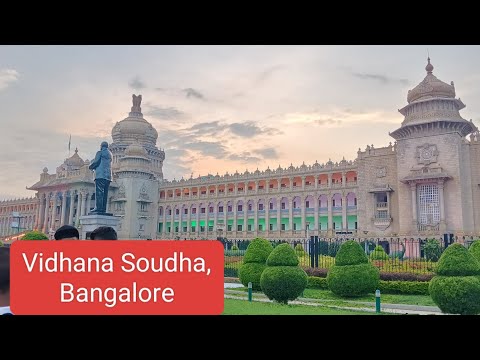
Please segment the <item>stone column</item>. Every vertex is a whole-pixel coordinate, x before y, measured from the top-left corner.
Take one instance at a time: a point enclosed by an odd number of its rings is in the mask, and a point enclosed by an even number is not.
[[[245,237],[247,236],[248,226],[248,205],[244,197],[243,202],[244,218],[243,235]]]
[[[270,229],[270,222],[269,213],[270,205],[270,201],[268,197],[266,197],[265,212],[265,225],[266,229],[265,229],[267,237],[268,237]]]
[[[200,210],[201,212],[200,205],[200,201],[197,206],[196,219],[196,236],[198,237],[200,233]],[[200,190],[197,190],[197,196],[199,191]]]
[[[85,199],[84,198],[84,193],[83,191],[79,191],[78,196],[77,209],[76,224],[77,228],[80,224],[80,218],[83,214],[84,208]]]
[[[293,177],[289,177],[289,184],[290,186],[289,187],[291,192],[293,189],[293,179],[294,179]]]
[[[279,199],[277,196],[276,200],[277,208],[277,231],[280,236],[281,233],[281,218],[282,220],[281,213],[281,195]]]
[[[318,187],[318,180],[319,176],[317,175],[316,175],[314,177],[315,184],[314,185],[316,190]]]
[[[347,216],[347,199],[345,194],[342,194],[342,228],[344,231],[347,230],[348,225]]]
[[[46,233],[48,232],[48,212],[50,201],[50,193],[46,193],[45,196],[45,204],[43,210],[43,232]]]
[[[162,225],[162,231],[161,236],[164,238],[166,238],[167,234],[167,229],[166,212],[166,206],[163,206]]]
[[[258,190],[259,182],[257,179],[255,182],[255,193],[258,194]]]
[[[304,231],[306,228],[306,211],[305,207],[306,203],[306,197],[302,196],[300,196],[301,214],[301,229],[299,230]],[[304,187],[304,178],[302,178],[302,187]]]
[[[65,225],[66,209],[66,204],[67,192],[66,190],[62,192],[62,196],[61,211],[61,217],[60,226],[61,226]]]
[[[411,193],[412,207],[412,216],[413,226],[413,230],[416,234],[417,230],[417,208],[416,189],[416,183],[412,182],[410,184]]]
[[[281,189],[281,179],[282,178],[278,179],[277,188],[280,193]]]
[[[332,186],[332,173],[328,173],[328,188],[331,188]]]
[[[238,204],[237,203],[237,199],[233,200],[233,204],[232,208],[233,212],[233,230],[236,237],[237,227],[237,208]]]
[[[83,215],[88,215],[89,211],[90,213],[91,203],[91,198],[92,194],[89,192],[87,192],[86,197],[86,207],[85,214]]]
[[[41,223],[42,205],[42,200],[41,195],[37,193],[38,199],[36,213],[35,229],[37,230],[41,227]]]
[[[332,195],[329,193],[327,196],[328,217],[328,228],[327,230],[330,235],[334,234],[333,233],[333,223],[332,204]],[[330,178],[329,182],[331,180]]]
[[[342,172],[342,187],[345,187],[346,185],[346,173],[344,172]]]
[[[191,227],[191,209],[192,211],[190,204],[188,204],[187,211],[187,234],[190,238],[192,236]],[[188,196],[191,196],[191,192],[189,192],[190,195]],[[191,191],[190,189],[189,191]]]
[[[171,209],[172,215],[171,213],[170,230],[170,235],[171,239],[173,239],[175,228],[174,229],[175,213],[175,208],[172,204],[172,211]]]
[[[208,240],[208,233],[209,225],[208,227],[209,217],[209,212],[210,204],[208,200],[207,203],[205,217],[205,232],[203,233],[207,234],[205,236]],[[208,189],[207,187],[207,191],[208,193]]]
[[[289,228],[291,233],[293,234],[293,198],[288,198],[289,210]]]
[[[70,190],[70,203],[69,212],[68,225],[73,225],[73,216],[74,210],[75,194],[73,190]]]
[[[442,234],[446,231],[445,213],[444,200],[444,180],[439,180],[438,183],[439,192],[440,220],[440,227],[439,229]]]
[[[228,211],[228,201],[225,201],[224,204],[224,231],[223,236],[226,237],[226,233],[228,230],[228,215],[227,217]],[[228,188],[226,188],[227,190],[228,192]]]
[[[301,180],[302,178],[302,190],[305,190],[306,177],[304,176],[302,176]]]
[[[214,206],[214,231],[217,235],[217,231],[218,215],[218,203],[215,203]],[[224,206],[224,211],[225,209],[225,204]]]
[[[268,195],[269,191],[269,181],[268,178],[265,182],[265,193],[267,193]]]
[[[55,224],[56,212],[57,198],[57,194],[58,193],[54,192],[52,198],[52,207],[51,212],[50,225],[48,230],[50,229],[55,230]]]
[[[258,210],[259,202],[260,201],[256,200],[254,202],[254,234],[256,238],[258,234]],[[256,187],[258,184],[258,182],[256,182]]]
[[[315,235],[315,231],[319,231],[319,200],[317,195],[315,195],[314,206],[314,233]]]

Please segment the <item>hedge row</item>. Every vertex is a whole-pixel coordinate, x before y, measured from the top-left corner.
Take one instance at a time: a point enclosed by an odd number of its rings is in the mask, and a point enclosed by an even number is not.
[[[384,281],[380,280],[379,289],[381,293],[390,294],[397,294],[420,295],[429,295],[429,289],[428,291],[429,282],[403,281]],[[309,276],[307,288],[314,289],[320,289],[329,290],[326,278],[319,277],[313,276]]]
[[[389,281],[401,281],[424,282],[429,282],[434,275],[432,274],[425,274],[403,273],[381,272],[380,273],[380,280]],[[311,276],[325,278],[327,277],[328,269],[319,268],[303,267],[308,276]]]

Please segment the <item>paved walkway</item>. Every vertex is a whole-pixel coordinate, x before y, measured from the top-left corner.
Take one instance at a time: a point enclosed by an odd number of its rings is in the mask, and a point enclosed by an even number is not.
[[[343,302],[358,305],[365,305],[361,307],[356,306],[356,307],[343,306],[328,304],[330,302],[334,302],[339,300],[321,299],[298,298],[296,301],[289,302],[289,304],[296,304],[310,306],[319,306],[342,309],[356,311],[363,311],[375,313],[375,302],[365,302],[342,300]],[[429,315],[443,315],[438,307],[434,306],[423,306],[403,304],[387,304],[381,303],[381,311],[385,313],[404,314]],[[227,288],[240,287],[244,285],[238,284],[229,284],[225,283],[225,298],[243,300],[247,300],[247,294],[245,291],[231,290]],[[266,302],[272,302],[263,294],[255,293],[253,297],[253,301]],[[238,285],[236,286],[229,286],[231,285]]]

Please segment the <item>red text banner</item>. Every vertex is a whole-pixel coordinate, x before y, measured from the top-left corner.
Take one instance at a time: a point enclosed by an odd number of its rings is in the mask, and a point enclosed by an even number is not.
[[[149,241],[128,240],[124,241],[15,241],[11,247],[11,309],[15,315],[217,315],[223,313],[224,301],[224,255],[222,243],[215,241]]]

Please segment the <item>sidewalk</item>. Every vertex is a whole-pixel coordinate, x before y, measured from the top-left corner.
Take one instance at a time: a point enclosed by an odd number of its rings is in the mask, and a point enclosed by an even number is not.
[[[289,304],[294,304],[310,306],[320,306],[341,309],[356,311],[363,311],[375,313],[375,302],[364,302],[345,300],[342,302],[365,306],[359,307],[355,307],[332,305],[327,303],[335,301],[336,300],[322,299],[297,298],[297,300],[289,302]],[[432,315],[443,315],[438,307],[432,306],[422,306],[403,304],[385,304],[381,303],[381,312],[386,313],[399,314]],[[224,293],[225,298],[241,300],[247,301],[247,293],[244,291],[232,290],[225,288]],[[253,301],[266,302],[272,302],[263,294],[254,293]]]

